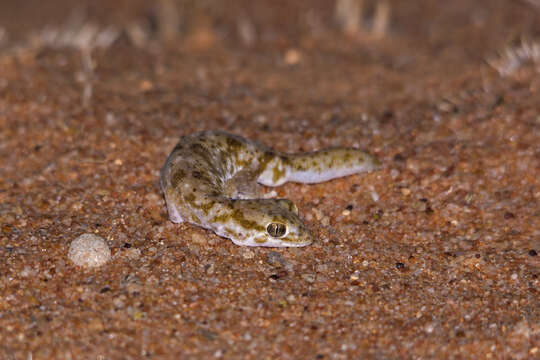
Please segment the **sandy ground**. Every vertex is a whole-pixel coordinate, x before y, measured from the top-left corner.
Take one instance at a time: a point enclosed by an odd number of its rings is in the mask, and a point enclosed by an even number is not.
[[[179,18],[145,1],[81,1],[78,21],[70,1],[0,3],[0,359],[346,359],[451,358],[540,359],[540,70],[540,9],[533,1],[426,1],[392,2],[388,32],[380,38],[369,32],[373,11],[369,6],[360,33],[345,35],[333,18],[333,2],[235,1],[226,6],[204,1],[200,8],[189,1],[178,8]],[[158,184],[159,169],[180,135],[207,129],[222,129],[292,152],[342,145],[361,147],[380,157],[382,170],[314,185],[288,184],[276,189],[278,195],[293,200],[316,238],[312,246],[294,249],[244,248],[195,226],[170,223]],[[88,232],[105,239],[113,256],[108,263],[94,270],[75,266],[67,257],[71,241]],[[509,48],[513,57],[498,53]]]

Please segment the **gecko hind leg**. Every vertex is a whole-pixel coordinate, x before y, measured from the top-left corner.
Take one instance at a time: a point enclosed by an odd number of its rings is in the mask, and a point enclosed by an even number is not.
[[[262,195],[262,188],[256,181],[258,174],[254,170],[250,169],[243,169],[238,172],[231,178],[225,183],[224,189],[224,193],[229,197],[235,199],[249,199],[260,198]]]

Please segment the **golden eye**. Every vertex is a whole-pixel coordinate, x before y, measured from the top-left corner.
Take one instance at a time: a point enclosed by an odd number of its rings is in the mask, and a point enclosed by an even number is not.
[[[273,237],[278,238],[285,236],[287,232],[287,227],[285,224],[279,223],[274,223],[276,222],[268,224],[267,228],[266,228],[269,235]]]

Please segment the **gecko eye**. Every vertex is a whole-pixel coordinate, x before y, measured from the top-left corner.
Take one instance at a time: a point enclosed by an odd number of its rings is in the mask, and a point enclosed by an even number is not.
[[[273,223],[268,224],[266,229],[268,234],[272,237],[276,238],[280,238],[286,235],[287,231],[287,227],[285,224],[273,222]]]

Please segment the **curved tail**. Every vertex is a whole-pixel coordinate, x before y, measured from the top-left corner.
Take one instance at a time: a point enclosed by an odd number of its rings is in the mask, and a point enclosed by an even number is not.
[[[353,148],[333,148],[309,153],[287,155],[285,161],[287,164],[287,180],[290,181],[304,183],[316,183],[354,174],[374,170],[378,168],[380,164],[376,158],[366,152]]]

